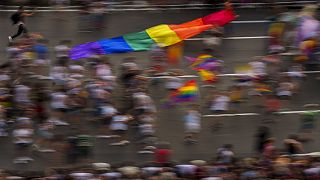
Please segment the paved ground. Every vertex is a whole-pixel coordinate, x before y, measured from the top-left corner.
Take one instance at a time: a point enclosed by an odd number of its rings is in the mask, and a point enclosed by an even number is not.
[[[200,135],[200,140],[198,144],[194,145],[185,145],[183,142],[183,125],[181,119],[183,114],[184,106],[170,109],[159,109],[157,134],[161,140],[170,142],[174,151],[174,160],[181,161],[191,159],[209,159],[214,156],[216,148],[226,143],[234,144],[236,153],[241,156],[252,155],[254,151],[254,135],[264,116],[246,116],[203,118],[202,123],[203,129]],[[146,12],[116,12],[106,15],[105,25],[105,29],[88,33],[82,33],[78,32],[79,18],[77,13],[65,12],[59,14],[64,20],[56,20],[56,15],[52,13],[40,13],[27,20],[28,27],[31,32],[39,32],[49,39],[51,46],[55,45],[59,40],[66,39],[72,40],[75,44],[97,40],[101,38],[116,36],[131,32],[143,30],[151,26],[163,23],[179,23],[197,18],[210,13],[208,10],[182,10],[184,11]],[[267,39],[251,39],[249,40],[225,40],[221,48],[227,67],[226,73],[232,73],[233,67],[248,62],[252,56],[260,55],[264,55]],[[151,159],[152,155],[140,155],[136,153],[138,146],[133,143],[125,147],[112,147],[108,146],[109,140],[96,140],[94,158],[98,161],[117,163],[128,161],[143,162]],[[29,165],[21,166],[14,165],[12,162],[14,156],[12,142],[7,139],[0,139],[0,168],[20,169],[27,170],[41,169],[53,164],[53,155],[36,153],[32,156],[36,161]],[[290,110],[301,110],[302,105],[306,103],[319,103],[318,92],[320,92],[320,87],[315,75],[312,75],[303,82],[301,93],[293,99],[290,105]],[[273,135],[277,138],[277,143],[281,148],[281,142],[288,134],[297,132],[299,125],[299,117],[295,114],[276,116],[276,123],[270,124]],[[228,25],[228,32],[226,36],[230,37],[247,36],[265,36],[267,24],[260,23],[258,24],[234,24]],[[5,61],[5,48],[8,36],[17,30],[9,25],[9,13],[0,13],[0,27],[1,31],[0,46],[1,61]],[[270,15],[270,11],[263,9],[238,10],[240,16],[239,21],[259,20],[263,20]],[[138,53],[111,55],[110,59],[116,66],[122,58],[130,56],[136,56],[141,66],[145,66],[148,61],[148,52],[140,52]],[[197,55],[203,48],[201,41],[187,41],[185,44],[185,54],[190,55]],[[153,98],[156,102],[159,108],[160,100],[165,97],[166,93],[161,83],[150,87]],[[239,113],[248,112],[260,112],[260,110],[253,107],[251,102],[247,102],[240,105]],[[315,141],[306,145],[306,151],[317,151],[319,146],[320,140],[318,134],[315,134]],[[211,127],[212,122],[219,118],[224,125],[220,131],[212,132]],[[221,83],[218,85],[219,89],[223,89],[227,88],[231,78],[223,78]],[[210,113],[203,102],[201,112],[205,115]],[[202,100],[204,100],[207,90],[201,89]],[[95,125],[89,122],[88,129],[94,129]],[[130,140],[133,140],[134,132],[130,131]],[[185,67],[186,63],[182,62],[181,67]],[[70,129],[66,128],[62,131],[67,131]],[[83,116],[85,121],[87,116]]]

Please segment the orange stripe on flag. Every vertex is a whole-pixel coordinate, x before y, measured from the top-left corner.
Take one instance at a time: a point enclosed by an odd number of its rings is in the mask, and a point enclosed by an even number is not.
[[[169,25],[170,29],[174,31],[181,39],[186,39],[198,34],[213,27],[213,25],[204,25],[202,19],[203,18],[198,18],[198,19],[181,24],[177,25]]]

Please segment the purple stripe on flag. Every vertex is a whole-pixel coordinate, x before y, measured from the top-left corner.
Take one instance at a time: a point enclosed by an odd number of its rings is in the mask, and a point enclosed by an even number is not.
[[[84,58],[89,58],[95,55],[101,55],[106,54],[104,50],[102,48],[100,44],[101,43],[95,42],[91,42],[83,44],[73,47],[69,53],[70,54],[70,58],[74,60]]]

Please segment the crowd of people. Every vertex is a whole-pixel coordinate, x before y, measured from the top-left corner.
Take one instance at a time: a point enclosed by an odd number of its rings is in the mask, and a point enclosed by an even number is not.
[[[202,160],[194,160],[178,163],[170,161],[170,158],[164,160],[163,151],[170,151],[167,149],[158,149],[156,153],[158,154],[156,161],[140,165],[133,163],[128,163],[113,165],[99,162],[77,167],[66,167],[48,168],[43,172],[19,172],[1,170],[0,177],[3,179],[29,179],[38,180],[42,179],[67,180],[103,180],[138,179],[161,180],[196,179],[197,180],[224,180],[247,179],[303,179],[312,180],[319,179],[320,175],[320,165],[319,154],[307,154],[299,156],[274,156],[273,139],[268,139],[265,149],[263,153],[263,157],[237,158],[233,151],[232,145],[227,144],[217,150],[216,158],[208,161]],[[170,153],[165,154],[169,155]]]

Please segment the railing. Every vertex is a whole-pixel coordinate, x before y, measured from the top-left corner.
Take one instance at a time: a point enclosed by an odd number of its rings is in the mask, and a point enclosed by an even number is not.
[[[200,0],[196,1],[186,0],[136,0],[131,1],[125,0],[110,0],[105,2],[106,6],[111,6],[114,8],[169,8],[167,9],[174,8],[189,8],[193,7],[196,8],[200,8],[219,7],[223,5],[224,0]],[[271,0],[233,0],[232,2],[235,7],[246,7],[250,6],[257,7],[264,7],[268,5],[295,6],[301,6],[312,3],[312,4],[319,3],[315,0],[277,0],[279,1]],[[48,8],[52,5],[51,0],[0,0],[0,7],[14,7],[19,5],[34,6],[39,6],[44,8]],[[80,0],[70,0],[70,3],[65,6],[68,8],[78,8],[82,4]],[[92,2],[91,0],[86,2]]]

